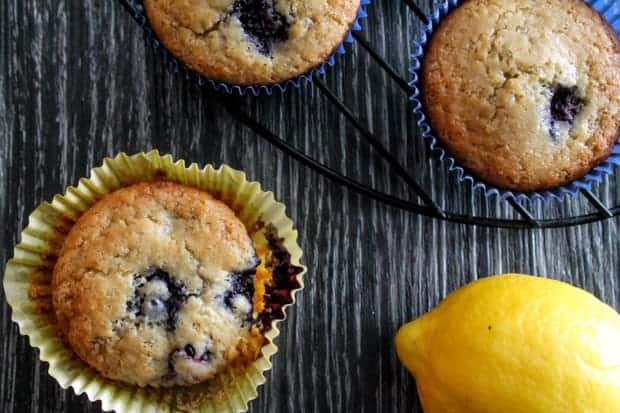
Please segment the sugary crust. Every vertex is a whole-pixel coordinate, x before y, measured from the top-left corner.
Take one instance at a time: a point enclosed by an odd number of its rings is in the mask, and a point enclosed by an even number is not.
[[[468,0],[445,18],[431,40],[423,63],[422,76],[423,100],[432,125],[442,143],[461,165],[484,180],[496,186],[519,191],[538,191],[560,186],[581,177],[609,156],[620,132],[620,45],[613,30],[600,15],[581,0]],[[585,100],[585,106],[575,119],[574,126],[561,128],[558,136],[552,139],[549,130],[550,91],[554,85],[575,86]]]
[[[298,77],[323,63],[341,43],[353,24],[360,6],[359,0],[277,0],[277,10],[288,18],[291,23],[288,40],[276,44],[269,55],[260,53],[242,29],[239,19],[231,12],[235,0],[145,0],[144,4],[150,23],[158,37],[170,52],[194,70],[212,79],[242,85],[257,85],[278,83]]]
[[[78,356],[106,377],[138,385],[166,386],[177,384],[190,384],[208,379],[230,364],[256,359],[264,338],[255,328],[250,328],[221,303],[221,296],[230,285],[228,275],[256,265],[255,252],[246,229],[230,208],[204,191],[169,182],[145,182],[118,190],[103,197],[80,217],[67,236],[54,269],[52,284],[53,304],[58,323],[67,340]],[[180,309],[173,331],[155,323],[140,322],[128,309],[128,304],[135,293],[135,276],[153,268],[160,268],[170,273],[188,292],[187,300]],[[195,363],[182,353],[173,375],[170,370],[170,357],[183,349],[187,344],[191,344],[197,353],[209,348],[209,363]]]

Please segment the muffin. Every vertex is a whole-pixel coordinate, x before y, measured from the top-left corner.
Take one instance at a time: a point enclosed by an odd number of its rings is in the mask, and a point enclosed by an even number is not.
[[[184,62],[192,69],[210,79],[237,85],[263,85],[279,83],[296,78],[319,66],[335,52],[350,31],[355,21],[361,0],[312,1],[286,0],[144,0],[145,9],[152,28],[160,40],[171,53]]]
[[[286,214],[286,207],[257,182],[248,181],[244,173],[229,167],[198,166],[154,151],[129,155],[122,153],[106,159],[86,177],[53,197],[52,202],[42,202],[30,215],[11,259],[6,264],[2,285],[11,316],[59,386],[99,402],[103,411],[145,413],[168,411],[237,413],[248,410],[248,403],[258,396],[258,387],[266,382],[265,373],[278,349],[274,342],[279,335],[278,324],[285,319],[285,312],[303,286],[304,267],[299,263],[302,256],[293,222]]]
[[[501,188],[523,192],[540,191],[560,186],[582,177],[610,155],[620,131],[620,46],[615,33],[602,16],[581,0],[468,0],[452,11],[441,23],[429,42],[422,65],[421,78],[424,108],[438,139],[462,166],[485,181]]]
[[[53,270],[52,285],[53,306],[59,327],[70,346],[80,358],[106,378],[140,386],[190,385],[211,379],[224,370],[246,366],[257,358],[264,342],[263,331],[269,324],[257,309],[265,312],[265,285],[271,273],[261,266],[262,277],[255,277],[260,262],[246,228],[229,207],[202,190],[171,182],[143,182],[111,192],[93,205],[75,223],[65,239]],[[290,300],[290,290],[295,284],[288,281],[282,295]],[[276,262],[275,269],[289,268],[290,262]]]

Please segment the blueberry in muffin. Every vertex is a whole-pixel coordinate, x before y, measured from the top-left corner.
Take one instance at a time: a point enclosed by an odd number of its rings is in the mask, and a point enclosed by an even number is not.
[[[283,42],[288,39],[289,23],[286,17],[278,12],[273,1],[265,0],[238,0],[233,3],[233,15],[239,19],[243,31],[247,34],[249,39],[254,42],[257,49],[261,54],[266,55],[271,53],[272,46],[276,43]]]
[[[438,139],[465,169],[492,184],[502,188],[521,191],[540,191],[563,185],[581,177],[609,156],[620,133],[620,45],[614,31],[600,15],[582,0],[467,0],[443,19],[430,41],[423,61],[421,81],[424,107]]]
[[[52,287],[53,306],[60,330],[77,355],[106,378],[140,386],[159,386],[190,385],[210,379],[227,368],[242,368],[256,359],[264,342],[264,333],[271,327],[260,313],[271,313],[279,299],[269,295],[270,288],[284,288],[285,300],[291,300],[291,291],[299,286],[297,280],[285,286],[272,277],[275,266],[269,252],[261,263],[246,228],[229,207],[206,192],[171,182],[144,182],[120,189],[105,196],[85,212],[72,227],[64,242],[53,272]],[[259,279],[255,276],[259,266],[264,273]],[[302,271],[292,268],[291,273]]]
[[[144,0],[145,9],[151,25],[158,37],[168,50],[194,70],[211,79],[241,85],[254,85],[273,84],[295,78],[322,64],[338,47],[351,29],[360,6],[360,0],[319,0],[310,2],[297,0],[223,0],[214,2],[205,0]]]

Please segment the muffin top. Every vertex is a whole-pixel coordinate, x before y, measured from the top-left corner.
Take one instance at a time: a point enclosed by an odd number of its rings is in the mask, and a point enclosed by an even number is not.
[[[298,77],[323,63],[343,41],[355,20],[360,4],[358,0],[144,0],[145,8],[152,27],[163,44],[177,57],[194,70],[214,80],[243,85],[273,84]]]
[[[264,338],[253,325],[254,275],[259,262],[246,229],[230,208],[204,191],[169,182],[139,183],[106,195],[83,214],[71,229],[63,245],[53,272],[52,289],[53,303],[58,323],[67,340],[78,356],[106,377],[141,386],[189,385],[211,378],[229,365],[254,360]]]
[[[545,190],[562,185],[581,177],[610,154],[620,132],[620,46],[613,30],[598,13],[581,0],[468,0],[446,17],[431,39],[423,62],[422,75],[423,100],[432,125],[442,143],[465,168],[490,183],[507,189],[523,191]]]

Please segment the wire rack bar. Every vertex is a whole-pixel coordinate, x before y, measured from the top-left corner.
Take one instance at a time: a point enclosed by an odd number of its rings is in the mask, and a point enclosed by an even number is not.
[[[327,97],[354,126],[360,133],[364,140],[366,140],[400,177],[413,189],[423,202],[434,210],[437,215],[444,217],[445,213],[439,206],[421,187],[409,173],[392,154],[375,136],[368,128],[364,126],[361,122],[343,102],[329,89],[320,81],[317,78],[314,83],[321,92]]]
[[[416,204],[373,189],[359,183],[349,178],[308,156],[282,139],[255,120],[245,112],[239,110],[240,105],[234,101],[237,99],[230,97],[224,97],[220,100],[229,113],[236,119],[243,123],[263,138],[284,152],[308,167],[314,170],[320,174],[356,192],[376,200],[408,211],[430,216],[442,217],[432,207]]]
[[[429,21],[426,15],[419,6],[418,6],[411,0],[403,0],[404,2],[409,8],[425,25],[429,25]]]
[[[613,214],[601,200],[589,190],[585,189],[582,189],[582,193],[587,200],[596,208],[603,218],[609,218],[613,217]]]
[[[525,207],[514,199],[509,197],[508,202],[518,214],[533,227],[537,228],[541,227],[539,223]]]
[[[404,92],[408,94],[412,93],[412,90],[407,81],[401,76],[397,72],[386,60],[373,49],[363,36],[362,36],[357,32],[353,32],[353,35],[356,40],[368,53],[386,72],[398,85]]]
[[[146,16],[142,16],[138,11],[131,0],[119,0],[121,4],[129,13],[139,24],[143,23],[142,19]]]

